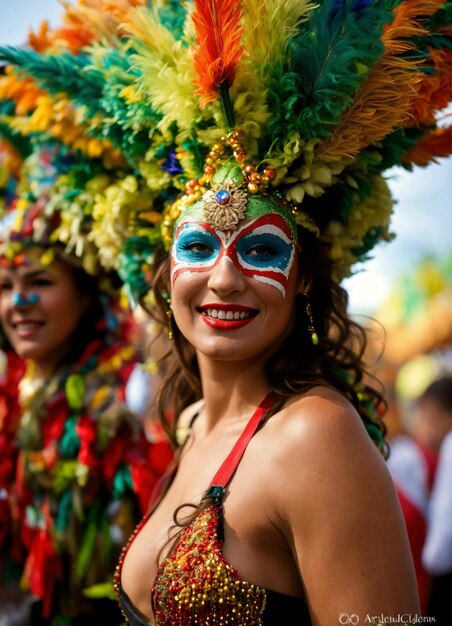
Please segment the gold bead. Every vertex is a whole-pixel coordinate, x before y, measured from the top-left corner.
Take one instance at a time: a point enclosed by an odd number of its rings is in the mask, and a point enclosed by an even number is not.
[[[259,190],[259,186],[255,183],[249,183],[248,186],[248,191],[252,194],[256,194]]]

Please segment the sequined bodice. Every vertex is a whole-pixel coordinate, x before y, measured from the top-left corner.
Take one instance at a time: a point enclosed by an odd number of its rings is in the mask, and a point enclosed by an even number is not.
[[[154,585],[152,597],[155,618],[158,625],[193,624],[220,626],[224,624],[254,626],[261,625],[266,598],[265,590],[241,579],[236,569],[227,563],[222,554],[222,541],[219,537],[218,527],[222,513],[221,503],[219,499],[207,505],[206,509],[196,517],[194,522],[183,530],[174,551],[160,566]]]
[[[222,502],[224,491],[263,415],[273,402],[273,396],[269,395],[258,408],[231,452],[215,476],[203,498],[206,506],[189,525],[183,528],[171,553],[159,566],[152,591],[152,605],[156,626],[262,626],[273,622],[265,621],[267,600],[269,596],[277,604],[278,624],[311,624],[304,600],[268,591],[242,579],[235,568],[226,561],[222,554],[223,536]],[[116,587],[124,614],[132,626],[145,626],[146,622],[138,616],[120,586],[120,564],[116,574]],[[130,543],[147,520],[146,517],[132,536]],[[287,621],[280,619],[281,611],[287,616]]]

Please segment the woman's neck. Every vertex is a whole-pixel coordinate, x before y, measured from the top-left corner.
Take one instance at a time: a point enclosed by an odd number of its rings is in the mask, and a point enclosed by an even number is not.
[[[217,361],[198,355],[198,360],[200,371],[203,391],[204,405],[203,411],[207,431],[212,430],[220,421],[224,423],[228,421],[239,419],[247,419],[269,391],[270,387],[266,378],[263,365],[264,360],[255,360],[247,362],[233,362]]]

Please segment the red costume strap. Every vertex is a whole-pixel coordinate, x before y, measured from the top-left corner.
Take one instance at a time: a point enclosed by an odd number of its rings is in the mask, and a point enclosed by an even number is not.
[[[270,392],[259,405],[247,424],[242,433],[229,454],[215,475],[211,482],[209,487],[216,486],[226,487],[235,471],[251,439],[255,433],[266,411],[274,404],[276,397],[274,393]]]
[[[276,395],[271,391],[259,405],[247,424],[231,451],[213,478],[205,494],[210,492],[211,487],[216,486],[226,487],[237,467],[247,447],[249,442],[255,433],[265,413],[275,403]],[[173,480],[178,469],[178,462],[175,460],[160,479],[155,486],[151,496],[148,512],[144,519],[145,522],[157,507],[161,500],[162,494],[165,493],[169,485]]]

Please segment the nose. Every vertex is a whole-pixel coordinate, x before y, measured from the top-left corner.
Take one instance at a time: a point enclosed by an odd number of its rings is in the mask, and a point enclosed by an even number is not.
[[[243,293],[246,288],[246,281],[244,276],[240,271],[228,257],[224,256],[211,270],[208,282],[208,288],[217,295],[226,296],[233,293]]]
[[[39,295],[32,293],[28,295],[24,295],[22,291],[17,291],[13,293],[11,300],[12,305],[19,308],[24,308],[36,304],[39,300]]]

